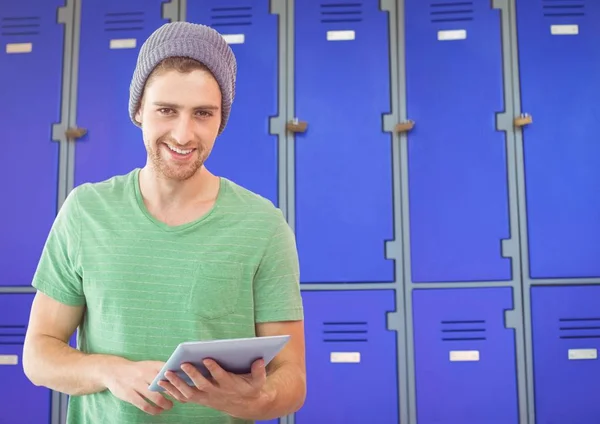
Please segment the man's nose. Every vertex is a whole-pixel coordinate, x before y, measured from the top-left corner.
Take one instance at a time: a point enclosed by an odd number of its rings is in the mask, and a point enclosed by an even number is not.
[[[175,142],[180,145],[184,146],[191,142],[194,138],[193,134],[194,132],[194,124],[193,119],[187,116],[181,115],[177,121],[174,129],[172,134]]]

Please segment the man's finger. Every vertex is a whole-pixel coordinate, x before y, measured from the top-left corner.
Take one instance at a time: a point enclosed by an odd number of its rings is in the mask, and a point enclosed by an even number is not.
[[[152,402],[160,408],[164,410],[169,410],[173,407],[173,403],[162,395],[161,393],[151,391],[144,387],[140,394]]]
[[[210,359],[207,359],[203,362],[207,369],[218,386],[222,387],[223,386],[228,387],[226,386],[231,386],[234,382],[231,374],[226,371],[215,361]]]
[[[189,364],[183,364],[181,368],[190,378],[191,380],[198,389],[203,392],[210,393],[216,388],[214,384],[201,374],[201,372],[196,369],[193,365]]]
[[[174,372],[168,371],[165,375],[169,382],[174,388],[176,390],[181,393],[182,396],[188,399],[192,398],[196,392],[194,388],[192,387]]]
[[[163,412],[163,409],[157,406],[155,406],[150,403],[141,395],[137,392],[134,391],[131,397],[128,401],[139,409],[145,412],[150,415],[157,415]]]
[[[250,382],[253,387],[258,388],[262,387],[266,382],[266,369],[265,365],[264,360],[261,359],[256,361],[252,364],[251,371],[251,378]]]
[[[174,385],[167,381],[161,381],[157,384],[162,387],[165,391],[167,393],[179,402],[183,403],[187,403],[189,401],[188,400]]]

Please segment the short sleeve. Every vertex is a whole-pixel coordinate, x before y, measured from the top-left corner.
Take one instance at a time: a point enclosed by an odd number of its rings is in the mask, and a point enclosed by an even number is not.
[[[296,321],[304,318],[299,276],[299,263],[295,237],[290,227],[281,214],[279,214],[279,223],[270,239],[256,274],[254,283],[255,321],[259,323],[281,321]]]
[[[33,280],[32,284],[37,290],[62,303],[72,306],[82,306],[85,302],[82,285],[82,276],[79,265],[80,227],[81,229],[79,209],[77,196],[80,191],[76,188],[70,192],[60,209],[54,221],[44,246]]]

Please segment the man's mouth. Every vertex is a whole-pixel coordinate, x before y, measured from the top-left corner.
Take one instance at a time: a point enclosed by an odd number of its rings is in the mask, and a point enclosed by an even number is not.
[[[184,155],[185,156],[190,154],[196,149],[186,149],[186,150],[175,147],[168,144],[166,144],[169,149],[174,152],[180,155]]]

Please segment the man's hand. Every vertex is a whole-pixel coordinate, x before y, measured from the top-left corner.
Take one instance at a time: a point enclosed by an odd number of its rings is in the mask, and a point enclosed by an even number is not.
[[[253,363],[250,374],[242,375],[233,374],[223,370],[214,360],[205,360],[204,363],[211,375],[211,379],[205,378],[192,364],[183,364],[181,368],[190,378],[195,386],[190,386],[173,372],[168,371],[165,375],[168,381],[162,381],[158,384],[165,389],[167,393],[177,400],[183,403],[194,403],[206,406],[224,412],[235,417],[250,419],[254,418],[254,410],[259,411],[261,404],[266,402],[266,394],[263,389],[266,382],[267,376],[263,360],[258,360]]]
[[[161,393],[149,391],[148,387],[165,363],[154,361],[148,361],[134,362],[119,358],[107,367],[105,378],[105,384],[108,390],[116,397],[135,406],[141,410],[151,415],[157,415],[166,410],[170,410],[173,406],[172,402],[164,397]]]

